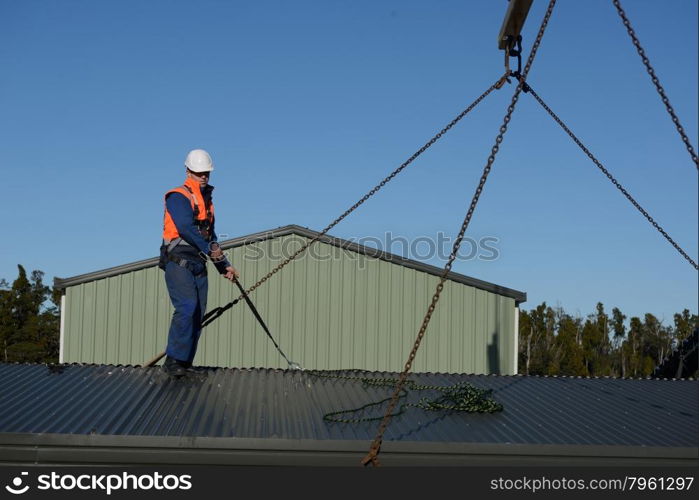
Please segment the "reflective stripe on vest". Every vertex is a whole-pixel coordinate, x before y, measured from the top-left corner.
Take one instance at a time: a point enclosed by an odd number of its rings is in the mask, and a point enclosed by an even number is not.
[[[209,230],[213,222],[214,214],[213,202],[211,202],[207,211],[200,188],[199,183],[191,179],[187,179],[183,185],[170,190],[165,195],[164,223],[163,238],[165,244],[175,243],[173,247],[177,245],[173,240],[178,239],[184,243],[179,237],[179,233],[173,220],[167,209],[166,199],[169,194],[177,192],[185,196],[190,202],[194,216],[194,221],[200,228],[204,225],[208,226]],[[210,234],[206,235],[202,234],[207,241],[210,239]]]

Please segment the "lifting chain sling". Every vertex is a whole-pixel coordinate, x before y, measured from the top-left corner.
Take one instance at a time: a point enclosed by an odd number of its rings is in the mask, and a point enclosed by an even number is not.
[[[410,157],[368,192],[341,215],[328,225],[322,231],[261,278],[256,283],[246,290],[241,290],[241,294],[235,299],[224,305],[207,312],[203,319],[202,328],[214,321],[234,305],[261,285],[304,252],[314,243],[326,235],[329,231],[382,188],[408,166],[452,128],[494,90],[500,89],[507,80],[509,74],[505,73],[473,102]],[[145,367],[152,366],[166,355],[164,351],[144,363]]]
[[[426,411],[437,411],[483,413],[492,413],[502,411],[503,407],[500,403],[490,398],[493,389],[480,389],[467,382],[461,382],[448,386],[420,384],[412,380],[406,380],[399,398],[407,398],[408,390],[417,391],[433,391],[440,395],[434,398],[423,397],[414,403],[404,402],[391,417],[401,415],[410,407],[419,408]],[[361,416],[366,410],[378,407],[391,400],[391,396],[379,401],[368,403],[356,408],[330,412],[323,414],[323,420],[330,422],[350,424],[381,420],[383,416]],[[315,370],[307,370],[303,374],[321,378],[360,382],[364,388],[395,387],[400,379],[379,377],[366,377],[344,375],[341,369],[334,373]]]
[[[699,159],[675,113],[655,72],[631,25],[630,22],[620,4],[620,0],[613,0],[613,3],[617,10],[640,57],[645,66],[647,71],[661,98],[686,147],[693,161],[699,170]],[[696,269],[696,264],[693,265]]]
[[[378,458],[384,433],[390,421],[391,417],[404,385],[416,354],[441,294],[446,280],[456,256],[489,174],[510,121],[523,86],[536,54],[554,7],[556,0],[550,0],[549,4],[525,67],[497,136],[469,208],[453,246],[452,252],[445,266],[427,311],[408,359],[396,385],[395,390],[375,438],[367,455],[360,462],[365,465],[371,464],[375,466],[381,465]]]
[[[668,234],[654,219],[628,192],[614,176],[607,170],[578,138],[527,83],[525,83],[525,92],[531,93],[534,98],[561,127],[612,183],[656,229],[694,268],[699,270],[697,264]],[[519,79],[518,74],[513,74],[513,76]]]

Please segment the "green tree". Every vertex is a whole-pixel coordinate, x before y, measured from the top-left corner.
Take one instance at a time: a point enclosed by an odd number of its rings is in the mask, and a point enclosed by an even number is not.
[[[656,366],[662,363],[663,360],[671,354],[674,337],[674,329],[665,326],[654,315],[647,313],[644,317],[644,322],[643,326],[644,332],[643,342],[644,364],[643,376],[646,376],[651,374]]]
[[[0,285],[0,342],[2,342],[2,360],[6,362],[58,362],[59,312],[55,302],[57,298],[51,289],[43,283],[43,272],[34,270],[28,278],[24,266],[18,265],[18,276],[10,287],[4,279]],[[52,305],[45,305],[52,298]]]
[[[626,330],[625,321],[627,317],[621,311],[621,310],[616,307],[612,309],[612,318],[611,322],[613,334],[613,342],[612,351],[614,354],[613,367],[616,374],[626,378],[626,360],[624,354],[623,344],[626,334]]]
[[[648,377],[682,340],[688,337],[699,324],[699,316],[686,310],[674,315],[674,326],[667,326],[653,314],[645,314],[643,318],[631,317],[627,326],[626,321],[627,317],[616,307],[612,309],[611,317],[606,313],[603,303],[597,303],[596,310],[585,319],[572,317],[560,307],[552,308],[543,303],[531,310],[520,312],[519,351],[519,372],[523,374],[542,375]]]
[[[646,377],[651,375],[657,366],[661,364],[665,358],[671,355],[675,339],[675,330],[670,327],[664,326],[660,320],[652,314],[646,313],[642,322],[638,317],[631,318],[629,334],[625,343],[621,349],[627,372],[632,376],[639,377]]]
[[[699,316],[690,313],[689,309],[685,309],[680,313],[676,313],[674,316],[674,328],[675,326],[674,337],[680,342],[687,338],[692,333],[695,328],[699,327]]]
[[[596,305],[596,314],[590,315],[586,321],[582,331],[582,345],[584,361],[589,375],[594,376],[603,376],[612,375],[612,365],[610,357],[611,346],[608,333],[609,331],[609,318],[605,311],[601,302]]]
[[[535,375],[546,375],[550,372],[549,367],[552,363],[553,359],[553,354],[552,349],[554,341],[555,325],[555,312],[544,302],[530,312],[530,320],[529,355],[527,359],[527,373]]]
[[[519,314],[519,325],[518,348],[518,372],[522,374],[529,375],[529,370],[531,359],[532,344],[534,340],[533,335],[533,328],[530,314],[526,310],[522,309]]]
[[[555,339],[557,324],[557,311],[548,306],[544,302],[529,312],[520,311],[519,364],[520,373],[531,375],[545,375],[557,373],[559,354],[556,349]]]
[[[654,368],[654,361],[651,356],[649,333],[654,327],[643,322],[637,317],[631,317],[629,331],[624,347],[626,360],[628,358],[628,367],[629,375],[633,377],[644,377],[650,375]]]
[[[3,349],[0,353],[0,360],[7,361],[7,343],[8,337],[11,331],[10,327],[11,309],[10,300],[11,294],[9,290],[10,287],[8,283],[5,279],[0,279],[0,349]]]
[[[589,374],[584,360],[584,355],[582,347],[578,342],[581,325],[581,319],[575,319],[565,313],[559,321],[556,339],[557,351],[560,355],[558,362],[558,370],[554,374],[573,376],[586,376]]]

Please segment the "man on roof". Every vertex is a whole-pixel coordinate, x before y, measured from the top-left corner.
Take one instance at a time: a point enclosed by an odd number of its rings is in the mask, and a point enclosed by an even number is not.
[[[164,224],[160,266],[165,272],[165,280],[171,301],[175,309],[170,326],[163,370],[173,377],[181,377],[188,371],[195,370],[192,366],[200,336],[202,320],[206,311],[208,283],[206,262],[210,259],[220,274],[226,279],[234,282],[240,274],[233,268],[224,255],[217,241],[212,194],[214,187],[208,184],[214,166],[210,154],[202,149],[194,149],[188,153],[185,162],[186,179],[183,185],[170,190],[165,195]]]

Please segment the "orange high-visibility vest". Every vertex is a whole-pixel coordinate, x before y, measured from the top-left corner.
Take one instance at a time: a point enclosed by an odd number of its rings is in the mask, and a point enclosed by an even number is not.
[[[214,218],[214,209],[213,202],[206,206],[201,192],[199,183],[193,180],[188,178],[183,185],[169,190],[165,195],[165,200],[168,195],[175,192],[180,193],[190,200],[194,216],[194,221],[206,241],[209,241],[211,236],[211,228]],[[173,239],[179,238],[179,233],[173,220],[167,209],[166,202],[165,204],[163,239],[165,244],[169,244]]]

